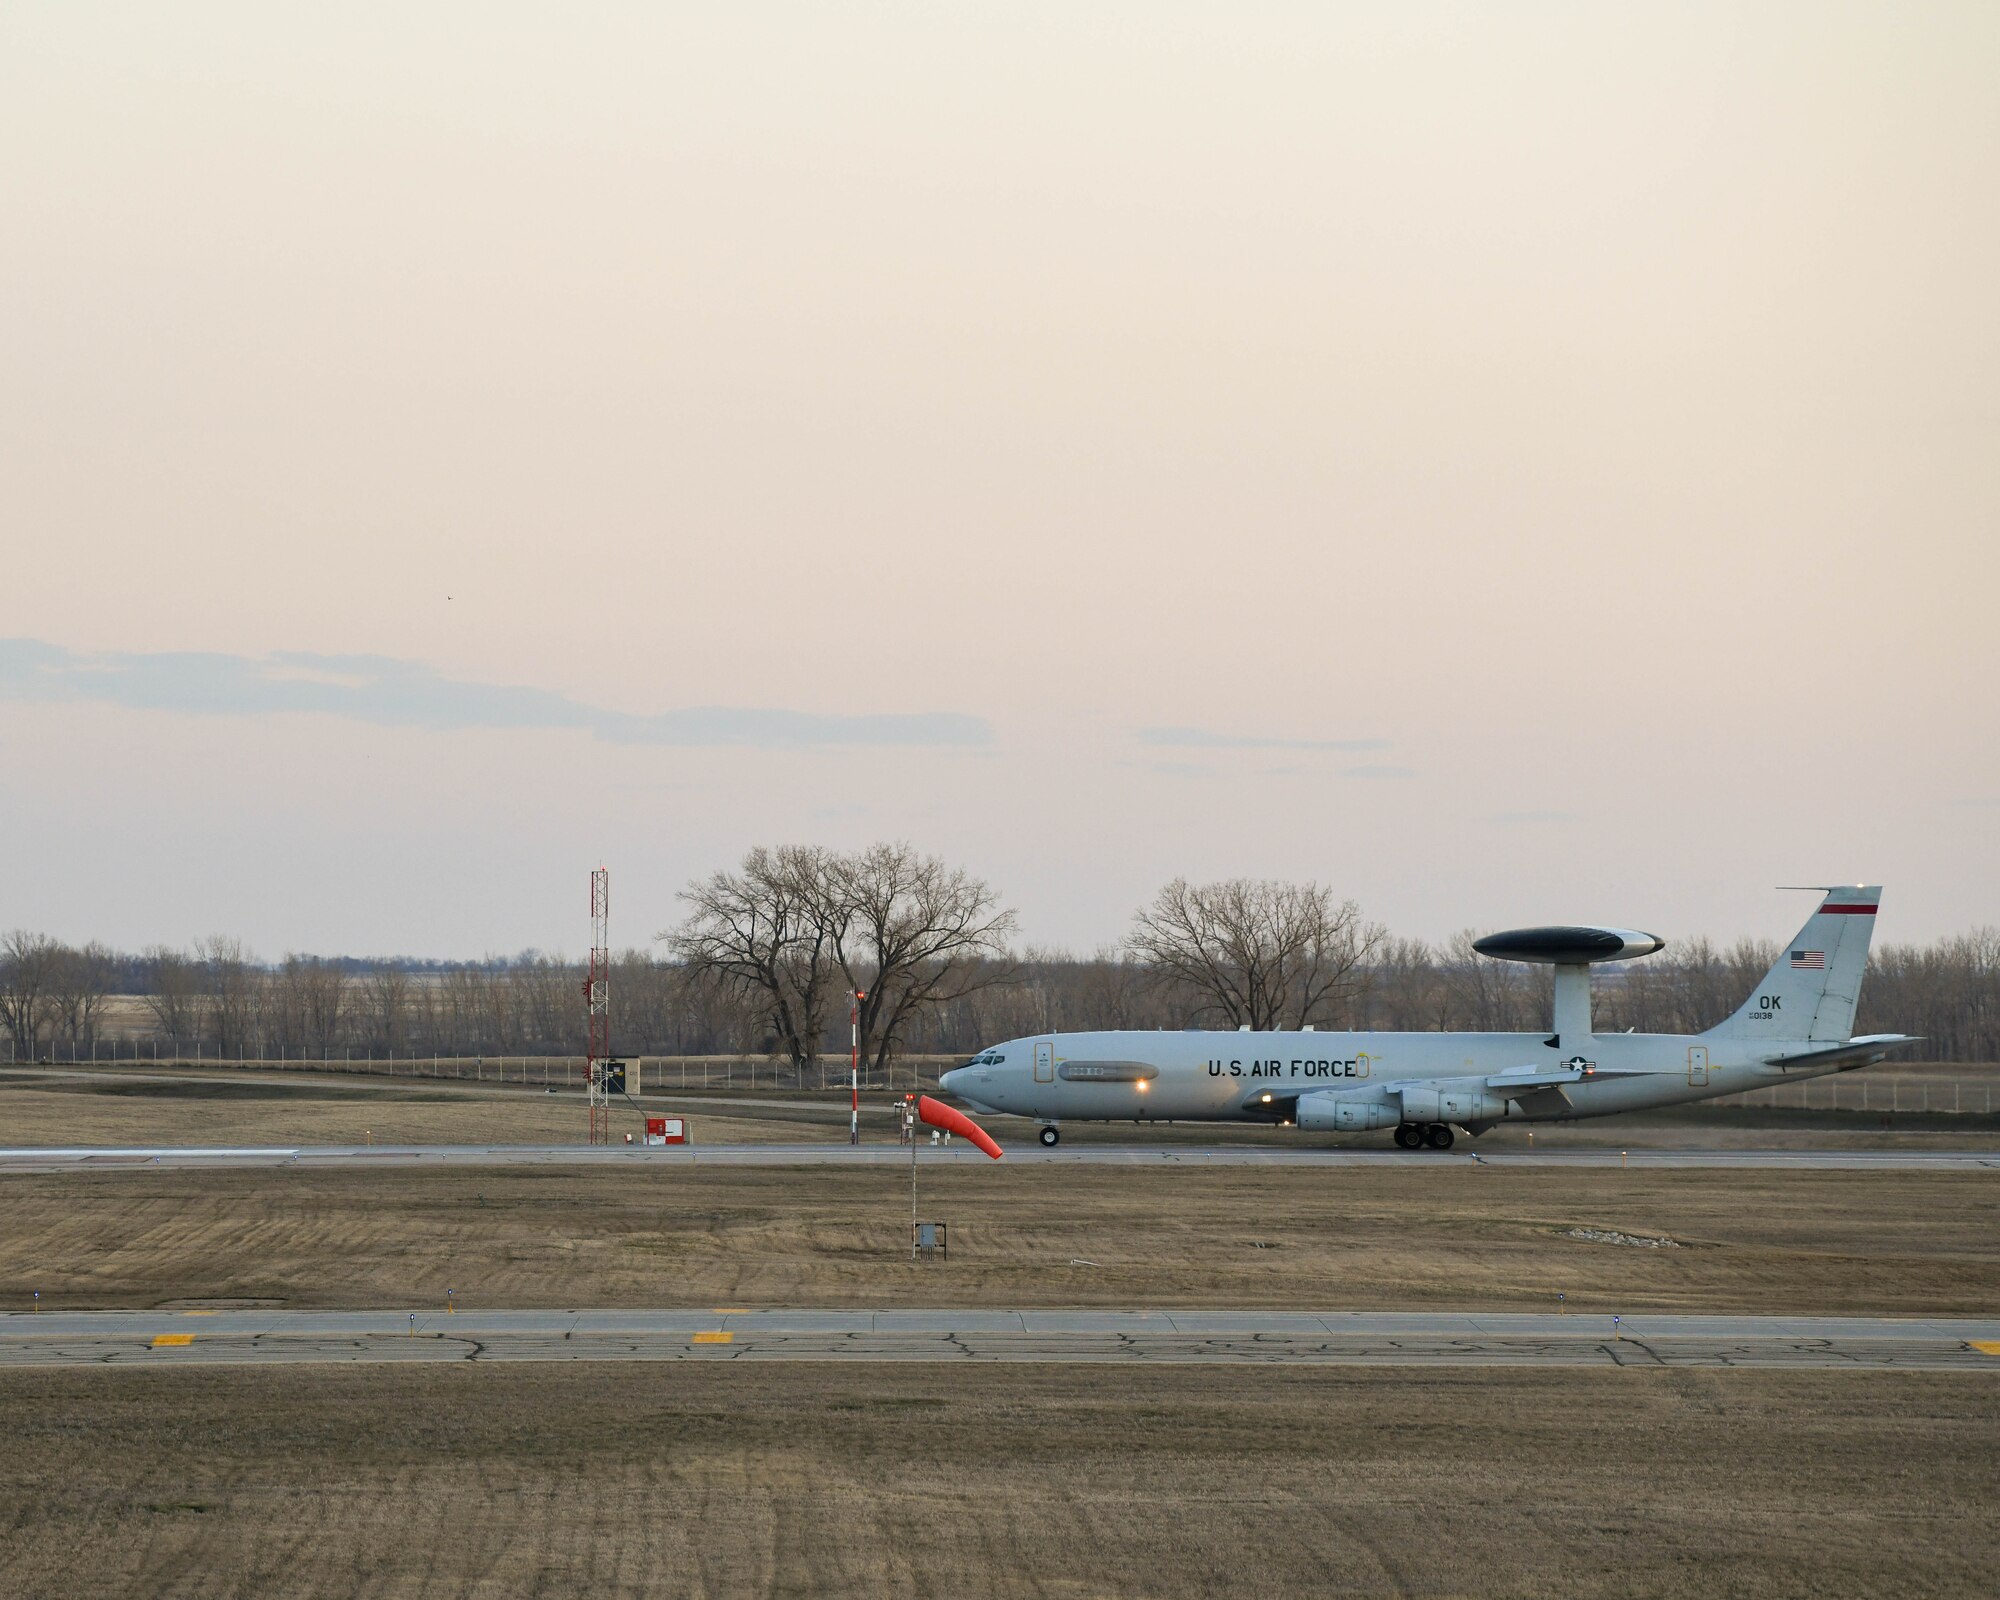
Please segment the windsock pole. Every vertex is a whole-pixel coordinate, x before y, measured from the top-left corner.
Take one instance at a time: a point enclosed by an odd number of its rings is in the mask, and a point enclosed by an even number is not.
[[[975,1122],[963,1113],[926,1095],[919,1094],[916,1098],[916,1117],[919,1122],[959,1134],[980,1148],[991,1158],[998,1159],[1003,1155],[1002,1148]],[[917,1202],[917,1141],[912,1130],[911,1194],[912,1207],[911,1226],[911,1255],[915,1258],[918,1217]]]
[[[851,991],[851,1054],[850,1073],[851,1095],[850,1145],[860,1144],[858,1114],[858,1011],[860,999],[866,998],[866,991]]]

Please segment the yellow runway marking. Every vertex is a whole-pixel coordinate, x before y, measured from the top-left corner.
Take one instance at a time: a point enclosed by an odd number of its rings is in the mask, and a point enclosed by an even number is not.
[[[727,1344],[733,1342],[733,1333],[725,1331],[714,1331],[712,1332],[695,1332],[692,1337],[692,1342],[696,1344]]]
[[[2000,1356],[2000,1341],[1990,1341],[1974,1340],[1970,1342],[1972,1348],[1982,1353],[1994,1356]]]
[[[151,1342],[153,1348],[172,1347],[183,1347],[191,1345],[194,1339],[194,1334],[177,1334],[169,1333],[155,1336]]]
[[[722,1315],[739,1314],[746,1314],[748,1308],[723,1307],[721,1308],[712,1308],[714,1314]]]
[[[185,1316],[213,1316],[217,1314],[214,1310],[187,1310],[180,1313]]]

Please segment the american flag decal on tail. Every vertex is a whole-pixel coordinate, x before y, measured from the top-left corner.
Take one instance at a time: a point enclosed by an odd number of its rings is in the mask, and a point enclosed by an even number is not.
[[[1825,970],[1825,953],[1820,950],[1793,950],[1790,954],[1790,966],[1795,969],[1804,969]]]

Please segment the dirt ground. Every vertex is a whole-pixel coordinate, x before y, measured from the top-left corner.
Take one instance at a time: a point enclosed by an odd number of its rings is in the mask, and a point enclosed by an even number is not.
[[[951,1223],[950,1260],[917,1267],[908,1261],[908,1169],[708,1168],[124,1169],[0,1176],[0,1309],[97,1307],[145,1307],[231,1299],[310,1307],[408,1307],[441,1303],[449,1287],[461,1306],[1178,1306],[1515,1309],[1643,1310],[1990,1315],[2000,1304],[2000,1187],[1985,1173],[1585,1170],[1383,1164],[1358,1168],[949,1167],[922,1175],[920,1210]],[[1674,1242],[1654,1248],[1571,1237],[1573,1228]]]
[[[755,1367],[478,1366],[0,1372],[9,1448],[0,1459],[0,1592],[21,1595],[140,1593],[160,1597],[712,1595],[1024,1596],[1387,1595],[1989,1595],[2000,1563],[2000,1527],[1989,1514],[2000,1418],[2000,1386],[1987,1376],[1847,1372],[1133,1369],[1110,1385],[1095,1367],[957,1368],[796,1365]]]

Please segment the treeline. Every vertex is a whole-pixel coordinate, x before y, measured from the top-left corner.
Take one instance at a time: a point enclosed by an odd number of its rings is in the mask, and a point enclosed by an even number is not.
[[[1388,938],[1356,968],[1352,993],[1315,1023],[1321,1028],[1405,1031],[1535,1031],[1549,1027],[1553,1001],[1549,968],[1482,959],[1470,949],[1480,930],[1466,930],[1441,943]],[[983,997],[976,1017],[939,1032],[931,1049],[947,1053],[1037,1031],[1218,1026],[1203,995],[1182,984],[1160,984],[1146,965],[1114,951],[1081,959],[1059,952],[1036,952],[1019,965],[1014,982]],[[1924,1037],[1912,1059],[1965,1062],[2000,1062],[2000,929],[1987,927],[1927,944],[1889,944],[1872,951],[1855,1027],[1856,1033],[1905,1032]],[[1776,942],[1743,940],[1725,947],[1697,937],[1638,962],[1604,965],[1595,970],[1592,1023],[1598,1032],[1698,1033],[1717,1024],[1735,1011],[1782,953]]]
[[[1548,969],[1477,957],[1471,929],[1441,943],[1393,937],[1322,887],[1237,880],[1201,886],[1176,880],[1136,915],[1125,942],[1084,957],[1052,949],[1009,950],[1013,921],[986,884],[904,845],[846,854],[805,848],[751,852],[740,868],[689,885],[683,920],[650,950],[625,950],[612,961],[607,984],[613,1049],[627,1055],[745,1055],[781,1059],[804,1073],[825,1057],[845,1058],[853,1031],[876,1066],[899,1054],[968,1055],[993,1041],[1043,1031],[1204,1027],[1528,1031],[1547,1027],[1552,1010]],[[292,955],[266,962],[229,937],[129,954],[18,931],[0,938],[0,1027],[15,1060],[142,1052],[241,1059],[581,1054],[584,1031],[584,964],[538,953],[452,964]],[[2000,930],[1986,928],[1930,943],[1880,946],[1872,954],[1856,1031],[1922,1034],[1922,1059],[2000,1061]],[[1593,1013],[1598,1031],[1700,1032],[1733,1012],[1780,954],[1773,942],[1689,940],[1638,962],[1598,969]]]
[[[401,966],[293,955],[268,965],[206,942],[194,949],[111,957],[110,970],[135,976],[100,988],[101,957],[16,933],[0,963],[0,1018],[16,1059],[81,1058],[137,1042],[149,1053],[240,1057],[581,1054],[583,964],[539,954],[411,973]],[[971,1054],[987,1043],[1039,1031],[1215,1025],[1202,996],[1158,979],[1144,963],[1117,951],[1085,956],[1031,949],[1013,961],[991,963],[991,986],[926,1012],[901,1045],[914,1054]],[[1363,965],[1351,1001],[1317,1025],[1330,1028],[1531,1031],[1549,1023],[1550,995],[1545,971],[1472,956],[1469,931],[1441,944],[1393,939]],[[1889,945],[1872,955],[1856,1031],[1922,1033],[1922,1059],[2000,1061],[2000,930],[1986,929],[1925,945]],[[783,1055],[781,1041],[753,1006],[677,962],[631,949],[614,958],[608,985],[614,1049],[648,1055]],[[1698,1032],[1728,1016],[1775,959],[1777,947],[1749,942],[1721,950],[1699,939],[1634,964],[1599,969],[1593,1014],[1601,1031]],[[844,1058],[849,1030],[844,1012],[821,1019],[819,1050]],[[45,984],[22,983],[22,948],[54,970]]]

